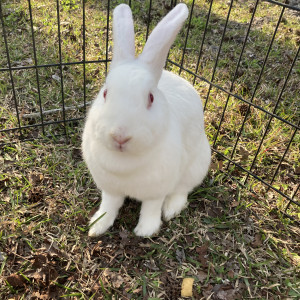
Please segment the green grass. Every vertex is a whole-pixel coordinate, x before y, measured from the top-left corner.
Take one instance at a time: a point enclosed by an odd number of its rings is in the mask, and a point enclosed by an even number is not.
[[[78,122],[66,127],[70,138],[53,137],[64,132],[62,124],[44,126],[44,132],[54,138],[18,143],[19,131],[0,133],[1,142],[16,142],[0,148],[0,165],[0,299],[40,298],[107,299],[179,299],[182,280],[187,277],[194,277],[194,299],[213,297],[217,299],[296,299],[300,294],[299,271],[299,228],[277,211],[286,209],[287,201],[275,192],[267,189],[251,176],[246,183],[256,194],[241,188],[238,182],[244,182],[247,174],[230,164],[228,171],[231,177],[224,174],[228,163],[220,157],[214,155],[211,170],[205,182],[190,195],[190,205],[180,216],[164,224],[158,235],[145,239],[136,237],[131,233],[138,220],[139,204],[131,200],[127,201],[112,229],[101,238],[91,239],[87,236],[89,216],[98,207],[101,197],[82,159],[80,152],[80,129],[84,123]],[[231,91],[272,113],[290,66],[298,48],[300,27],[299,16],[286,10],[267,61],[260,85],[252,98],[256,82],[281,9],[265,2],[259,3],[237,77]],[[235,152],[233,147],[248,106],[230,96],[215,147],[248,170],[270,117],[256,108],[251,108]],[[229,91],[253,9],[254,0],[234,2],[213,82]],[[24,0],[1,1],[12,67],[34,65],[28,2]],[[58,63],[59,59],[56,8],[54,2],[31,0],[38,64]],[[293,133],[292,127],[274,118],[263,143],[252,172],[269,183]],[[82,61],[82,12],[80,0],[60,0],[62,62]],[[87,0],[86,4],[86,61],[106,60],[106,1]],[[210,81],[229,6],[227,1],[214,1],[198,72]],[[38,86],[35,69],[12,71],[21,125],[33,125],[41,122],[40,117],[28,119],[25,115],[39,112]],[[206,105],[206,130],[209,140],[213,142],[228,95],[212,86],[209,99],[205,99],[210,86],[196,77],[195,86]],[[272,185],[291,197],[299,181],[299,133],[294,138]],[[194,73],[204,30],[209,1],[196,1],[183,66]],[[44,111],[62,108],[62,99],[59,67],[38,68],[42,106]],[[282,118],[295,124],[299,119],[300,64],[298,59],[275,112]],[[76,107],[83,104],[83,65],[63,66],[64,98],[66,106]],[[0,130],[18,127],[13,94],[8,72],[0,72]],[[145,40],[149,1],[131,1],[135,24],[137,53],[141,52]],[[97,94],[105,77],[105,63],[85,65],[86,75],[86,102],[90,102]],[[170,59],[180,64],[187,26],[186,24],[170,52]],[[161,1],[153,1],[150,22],[151,30],[168,11]],[[22,129],[23,137],[42,137],[42,127]],[[0,47],[0,69],[8,66],[1,30]],[[84,108],[79,108],[66,111],[66,118],[84,117]],[[62,120],[62,112],[44,115],[44,122]],[[291,205],[286,212],[299,219],[300,211],[296,205]],[[194,76],[183,70],[180,75],[193,83]],[[112,34],[109,30],[108,58],[111,58]],[[166,68],[178,72],[179,68],[169,63]],[[123,1],[111,1],[112,7]]]

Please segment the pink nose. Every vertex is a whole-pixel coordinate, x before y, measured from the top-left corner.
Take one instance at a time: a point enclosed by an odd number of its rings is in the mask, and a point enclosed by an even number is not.
[[[116,141],[119,145],[123,145],[127,143],[131,138],[132,137],[125,137],[117,135],[112,135],[113,140]]]

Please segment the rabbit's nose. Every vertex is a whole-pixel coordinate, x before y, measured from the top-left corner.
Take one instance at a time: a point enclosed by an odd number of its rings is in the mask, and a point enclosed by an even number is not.
[[[131,137],[126,137],[118,135],[116,135],[112,134],[112,136],[113,140],[117,142],[120,145],[122,145],[126,144],[130,139],[131,141]]]

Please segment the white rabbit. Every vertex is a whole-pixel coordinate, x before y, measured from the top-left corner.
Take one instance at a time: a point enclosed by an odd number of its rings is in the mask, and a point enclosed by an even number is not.
[[[98,188],[102,190],[102,201],[99,209],[91,219],[90,224],[99,219],[90,229],[89,236],[96,236],[102,234],[112,225],[127,195],[142,202],[139,221],[134,231],[137,236],[150,236],[159,230],[161,223],[161,213],[167,221],[179,213],[187,204],[188,193],[196,186],[200,184],[206,175],[210,164],[211,151],[204,129],[203,111],[201,100],[194,88],[187,81],[172,73],[163,70],[169,49],[188,15],[188,10],[186,4],[179,4],[165,16],[152,32],[141,54],[135,59],[134,30],[131,10],[127,5],[121,4],[115,8],[113,15],[113,34],[114,46],[112,63],[105,83],[90,109],[84,128],[82,146],[83,156]]]

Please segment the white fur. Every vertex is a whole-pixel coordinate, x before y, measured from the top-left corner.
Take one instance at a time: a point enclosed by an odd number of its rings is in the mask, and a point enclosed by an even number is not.
[[[145,46],[146,51],[134,60],[130,55],[132,46],[126,46],[124,37],[117,45],[124,47],[125,54],[117,55],[117,60],[113,57],[112,65],[104,86],[90,109],[84,128],[82,146],[83,156],[98,187],[102,192],[102,201],[99,209],[91,220],[91,224],[102,215],[104,216],[91,227],[89,235],[96,236],[105,232],[113,223],[126,196],[134,198],[142,202],[140,217],[135,233],[140,236],[150,236],[159,230],[162,211],[166,221],[178,214],[186,206],[188,193],[204,179],[210,164],[211,150],[204,131],[203,111],[201,100],[192,85],[178,76],[162,69],[169,48],[187,16],[187,7],[183,4],[179,4],[159,23],[149,38]],[[132,18],[127,5],[121,4],[114,10],[114,39],[123,34],[129,34]],[[155,98],[151,107],[147,108],[150,91]],[[128,142],[120,145],[118,141],[127,138]],[[105,88],[107,90],[106,101],[103,95]],[[157,47],[158,40],[165,45]],[[121,27],[119,22],[127,23]],[[120,51],[114,48],[114,53]],[[121,14],[122,20],[118,19]],[[171,21],[175,18],[176,22]]]

